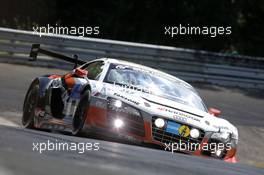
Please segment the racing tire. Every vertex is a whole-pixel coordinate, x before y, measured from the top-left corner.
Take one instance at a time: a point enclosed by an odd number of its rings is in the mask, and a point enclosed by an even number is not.
[[[25,98],[24,104],[23,107],[22,125],[25,128],[35,129],[34,124],[35,110],[37,106],[39,97],[39,86],[38,82],[33,82],[29,89]]]
[[[72,134],[76,136],[81,134],[83,129],[84,123],[86,119],[88,110],[90,103],[90,90],[86,90],[81,97],[80,101],[78,105],[75,113],[74,116],[72,124]]]

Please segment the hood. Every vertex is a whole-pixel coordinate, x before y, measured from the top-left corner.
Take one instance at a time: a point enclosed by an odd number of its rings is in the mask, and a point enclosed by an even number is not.
[[[193,107],[177,102],[164,98],[134,90],[125,90],[121,88],[108,84],[106,88],[107,94],[108,95],[126,102],[138,109],[146,112],[153,116],[159,116],[170,119],[176,121],[192,125],[207,131],[217,132],[221,131],[226,131],[234,133],[238,133],[236,127],[226,120],[218,117],[213,116],[206,111],[203,111]]]

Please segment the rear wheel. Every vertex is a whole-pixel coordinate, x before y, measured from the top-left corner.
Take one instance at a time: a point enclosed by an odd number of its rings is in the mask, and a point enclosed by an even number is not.
[[[84,123],[86,119],[87,114],[90,102],[90,90],[86,90],[83,94],[78,105],[73,119],[72,128],[72,134],[75,135],[79,135],[81,132],[84,125]]]
[[[22,123],[23,127],[28,128],[34,128],[34,124],[35,110],[37,106],[38,102],[39,90],[39,84],[36,82],[31,85],[25,98],[23,110]]]

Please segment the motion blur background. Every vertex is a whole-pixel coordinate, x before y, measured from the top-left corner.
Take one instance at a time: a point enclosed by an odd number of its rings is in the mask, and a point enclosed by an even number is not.
[[[119,0],[111,1],[106,0],[94,1],[81,0],[77,1],[67,0],[49,0],[45,1],[41,0],[10,0],[1,2],[0,11],[0,26],[10,28],[32,30],[32,25],[45,26],[48,24],[53,25],[57,24],[61,26],[91,26],[93,25],[100,26],[100,33],[99,38],[129,41],[189,48],[218,52],[231,53],[254,56],[264,56],[263,44],[264,38],[264,1],[258,0],[227,0],[217,1],[205,0],[201,1],[197,0],[182,0],[160,1],[162,0],[128,1]],[[222,35],[215,38],[208,36],[178,36],[175,38],[169,38],[164,35],[164,25],[177,25],[179,24],[194,26],[232,26],[232,34],[225,36]]]

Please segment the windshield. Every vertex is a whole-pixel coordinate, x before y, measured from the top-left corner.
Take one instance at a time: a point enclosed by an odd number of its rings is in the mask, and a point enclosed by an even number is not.
[[[148,70],[137,67],[125,65],[117,64],[110,64],[110,66],[104,81],[108,83],[124,86],[130,89],[137,90],[157,96],[178,102],[201,110],[206,111],[206,108],[202,100],[194,89],[190,86],[169,75],[155,71]]]

